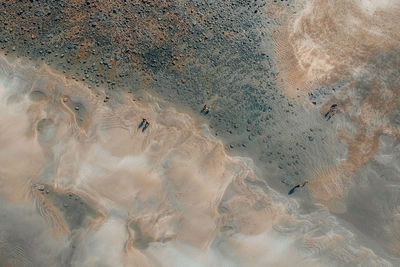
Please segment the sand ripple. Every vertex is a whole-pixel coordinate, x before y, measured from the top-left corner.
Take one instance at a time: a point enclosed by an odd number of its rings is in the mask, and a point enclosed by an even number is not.
[[[390,264],[359,244],[343,226],[325,211],[319,209],[305,215],[298,212],[298,203],[276,192],[257,176],[251,160],[227,155],[221,142],[211,135],[206,125],[201,125],[192,117],[169,106],[151,95],[144,95],[141,100],[130,94],[107,92],[108,102],[104,91],[92,92],[83,84],[70,81],[47,67],[34,68],[21,61],[12,63],[1,57],[0,62],[1,127],[0,142],[2,149],[0,160],[2,166],[0,182],[1,213],[9,214],[14,206],[24,209],[5,224],[0,223],[0,261],[37,265],[45,259],[49,266],[131,266],[136,263],[140,266],[280,266],[300,265],[304,266],[351,265],[362,262],[367,266],[384,266]],[[9,223],[28,216],[34,218],[32,227],[19,227],[20,236],[30,240],[41,240],[32,247],[22,247],[27,240],[10,240],[4,231],[12,228]],[[316,184],[310,189],[328,196],[336,197],[342,194],[341,184],[320,188]],[[144,132],[137,127],[144,117],[152,123]],[[328,173],[327,180],[340,182],[331,169],[320,173]],[[51,246],[54,252],[49,256],[42,250]]]

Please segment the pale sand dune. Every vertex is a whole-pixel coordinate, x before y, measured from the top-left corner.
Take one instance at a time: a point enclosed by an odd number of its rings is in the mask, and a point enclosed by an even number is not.
[[[111,96],[110,104],[104,104],[105,93],[91,91],[82,84],[70,81],[46,67],[34,68],[22,61],[11,64],[3,57],[0,61],[1,154],[0,197],[2,204],[0,210],[0,245],[2,251],[0,263],[22,266],[66,266],[319,266],[334,265],[353,266],[361,262],[365,266],[391,266],[388,262],[378,256],[371,250],[359,245],[353,235],[324,210],[318,210],[306,215],[299,215],[297,202],[276,192],[258,178],[249,159],[227,156],[223,144],[209,133],[207,126],[201,125],[193,118],[166,105],[148,94],[140,100],[129,94]],[[317,198],[324,200],[341,197],[342,191],[316,183],[309,187]],[[152,123],[144,133],[137,127],[143,116]],[[334,171],[328,170],[327,182],[337,181]],[[36,246],[20,247],[34,241]],[[17,220],[22,227],[11,227]],[[17,233],[21,238],[16,241],[12,237]]]
[[[144,39],[140,34],[125,53],[120,44],[134,39],[112,26],[111,43],[118,57],[114,60],[103,46],[87,40],[67,40],[69,53],[59,57],[55,52],[66,48],[50,44],[65,34],[42,34],[47,28],[25,27],[28,6],[12,1],[3,4],[4,26],[2,48],[7,53],[42,57],[77,78],[92,82],[92,74],[100,77],[94,81],[108,84],[107,97],[102,89],[89,90],[85,84],[72,81],[47,66],[33,67],[31,62],[0,57],[0,266],[400,266],[400,179],[400,70],[400,0],[300,0],[296,1],[229,1],[204,8],[198,2],[190,11],[185,7],[194,3],[183,1],[184,11],[170,1],[163,1],[159,6],[147,1],[135,6],[150,11],[138,28],[157,38],[144,46],[165,49],[164,40],[172,39],[172,54],[139,53],[140,64],[134,65],[144,71],[142,83],[126,72],[124,62]],[[205,118],[214,126],[212,133],[194,117],[151,95],[138,96],[125,93],[118,78],[113,82],[113,73],[128,76],[136,88],[151,89],[178,104],[200,105],[205,99],[213,111]],[[53,11],[42,17],[45,21],[54,16],[63,31],[79,38],[86,35],[86,30],[74,24],[90,14],[95,6],[81,1],[69,1],[71,5],[63,9],[74,25],[71,32]],[[171,7],[179,13],[164,13],[168,20],[167,27],[183,25],[182,31],[190,30],[191,36],[171,34],[177,29],[164,30],[163,15],[156,20],[153,11]],[[110,5],[96,4],[101,10],[129,16],[137,13],[121,3]],[[257,170],[250,158],[230,157],[214,134],[225,138],[227,149],[253,157],[262,169]],[[328,122],[323,116],[334,101],[339,104],[338,114]],[[88,25],[94,39],[104,29],[102,23]],[[288,197],[287,190],[308,178],[309,183]],[[144,133],[137,127],[143,117],[150,119],[151,125]],[[100,60],[99,73],[83,71],[88,65],[97,66]],[[199,52],[179,53],[183,41],[184,49],[193,47]],[[31,43],[19,42],[14,42],[27,37]],[[35,14],[44,5],[35,4]],[[48,55],[44,44],[50,38]],[[192,26],[189,12],[196,15]],[[227,41],[218,37],[222,34],[232,39]],[[185,75],[175,77],[173,69]],[[169,21],[175,15],[183,19]],[[162,71],[171,64],[171,72]],[[37,54],[35,43],[42,46]]]
[[[292,13],[278,14],[283,23],[276,33],[276,58],[279,75],[282,80],[283,91],[287,96],[295,99],[299,96],[303,97],[317,87],[348,79],[358,74],[377,51],[389,51],[400,46],[400,26],[397,22],[400,15],[400,1],[375,1],[369,0],[349,1],[345,0],[333,1],[311,0],[313,1],[297,1]]]
[[[360,199],[357,205],[353,206],[353,191],[364,191],[366,188],[358,189],[360,180],[353,181],[379,154],[381,149],[380,137],[389,136],[394,139],[394,148],[399,143],[400,131],[397,121],[400,103],[400,83],[398,69],[399,64],[400,30],[398,22],[400,15],[400,1],[372,1],[368,0],[352,1],[297,1],[292,8],[282,9],[281,3],[271,4],[274,8],[270,8],[282,22],[276,33],[276,60],[282,92],[288,97],[306,105],[307,109],[312,109],[310,95],[321,93],[317,90],[322,86],[327,86],[327,90],[322,90],[326,97],[322,97],[313,104],[320,108],[321,118],[333,103],[338,103],[340,115],[335,118],[335,125],[337,129],[337,144],[345,144],[347,153],[335,156],[332,148],[328,152],[336,161],[317,163],[310,175],[309,188],[314,199],[326,209],[337,214],[344,214],[343,219],[359,211],[363,214],[354,215],[357,219],[356,228],[362,228],[363,220],[368,220],[372,215],[369,201],[365,203]],[[383,163],[374,182],[385,188],[388,179],[397,180],[398,172],[387,176],[380,173],[389,166]],[[397,202],[389,203],[381,201],[390,207],[384,217],[393,224]],[[379,221],[375,227],[379,229],[389,227],[387,222]],[[363,232],[374,239],[378,235],[371,230]],[[368,183],[368,190],[374,196],[375,187]],[[372,173],[366,173],[363,182],[370,180]],[[309,161],[317,161],[318,157],[311,156]]]

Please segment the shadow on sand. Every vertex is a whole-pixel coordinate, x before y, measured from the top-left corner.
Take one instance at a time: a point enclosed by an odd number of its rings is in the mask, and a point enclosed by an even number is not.
[[[143,121],[139,124],[138,129],[139,129],[144,125],[144,121]]]
[[[290,195],[294,193],[297,188],[301,188],[305,186],[308,182],[309,181],[305,181],[303,184],[299,184],[293,187],[288,193],[288,195]]]

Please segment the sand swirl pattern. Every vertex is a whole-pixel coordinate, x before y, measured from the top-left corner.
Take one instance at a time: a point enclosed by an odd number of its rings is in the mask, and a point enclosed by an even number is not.
[[[18,175],[13,172],[17,168],[3,155],[0,159],[4,166],[1,175],[1,183],[8,185],[0,190],[0,196],[6,203],[0,211],[9,214],[8,205],[19,205],[24,208],[16,217],[32,213],[34,232],[22,227],[21,239],[12,240],[2,236],[1,246],[6,248],[4,257],[22,265],[46,261],[53,265],[86,266],[102,264],[106,266],[128,266],[134,263],[144,266],[181,266],[186,264],[244,266],[250,263],[254,266],[303,264],[308,266],[364,264],[372,266],[391,266],[373,251],[361,245],[355,236],[322,206],[311,212],[301,211],[298,202],[272,189],[265,180],[260,178],[254,163],[250,158],[234,157],[227,154],[224,145],[211,134],[207,126],[200,123],[193,117],[172,107],[151,95],[145,93],[139,101],[131,94],[125,93],[118,97],[108,96],[103,92],[93,92],[82,83],[72,82],[46,66],[37,69],[18,61],[12,64],[2,57],[0,79],[14,81],[11,85],[1,82],[1,126],[15,121],[16,130],[5,128],[0,137],[8,151],[25,159],[18,165]],[[336,169],[323,167],[320,160],[311,161],[313,150],[303,158],[316,176],[308,189],[314,198],[336,211],[342,211],[340,205],[329,201],[343,198],[345,183],[339,177]],[[44,258],[37,251],[42,247],[52,247],[54,253]],[[42,241],[38,246],[23,247],[23,238]],[[150,125],[145,131],[138,127],[143,118],[149,119]],[[9,227],[0,225],[0,229],[3,233]],[[391,247],[396,248],[395,239]]]

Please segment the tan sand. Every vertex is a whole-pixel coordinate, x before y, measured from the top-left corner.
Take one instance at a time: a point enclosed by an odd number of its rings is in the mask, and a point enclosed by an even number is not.
[[[281,9],[276,7],[270,10],[276,11],[283,24],[276,32],[276,59],[279,72],[279,77],[284,93],[289,97],[294,99],[303,98],[318,86],[331,84],[340,80],[346,80],[359,73],[365,65],[377,51],[389,51],[400,46],[400,26],[397,22],[400,15],[400,1],[374,1],[370,0],[348,1],[333,1],[313,0],[311,1],[298,1],[292,11],[281,14]]]
[[[0,244],[4,251],[0,259],[4,263],[16,262],[21,266],[27,265],[70,266],[292,266],[296,264],[304,266],[323,266],[327,264],[352,264],[369,261],[373,265],[385,266],[390,264],[354,241],[351,235],[323,210],[307,215],[300,215],[297,211],[298,204],[273,190],[256,176],[251,160],[227,155],[221,142],[211,135],[206,125],[202,125],[188,115],[172,108],[153,96],[145,95],[140,101],[130,94],[111,94],[108,102],[104,103],[105,93],[91,91],[83,84],[70,81],[45,66],[34,68],[21,61],[10,64],[4,57],[0,59],[1,71],[0,75],[1,145],[0,163],[2,167],[0,179],[1,214],[6,214],[8,219],[0,222]],[[322,200],[340,197],[343,193],[340,182],[332,188],[316,183],[309,187]],[[152,123],[146,131],[137,128],[143,117]],[[330,175],[321,182],[338,181],[334,171],[327,171]],[[23,238],[15,240],[12,233],[16,230]],[[10,217],[11,210],[22,210],[16,216]],[[30,227],[23,226],[27,218],[32,218]],[[21,221],[21,227],[12,226],[15,221]],[[44,254],[47,245],[53,252]],[[30,243],[38,244],[34,246],[21,245]]]

